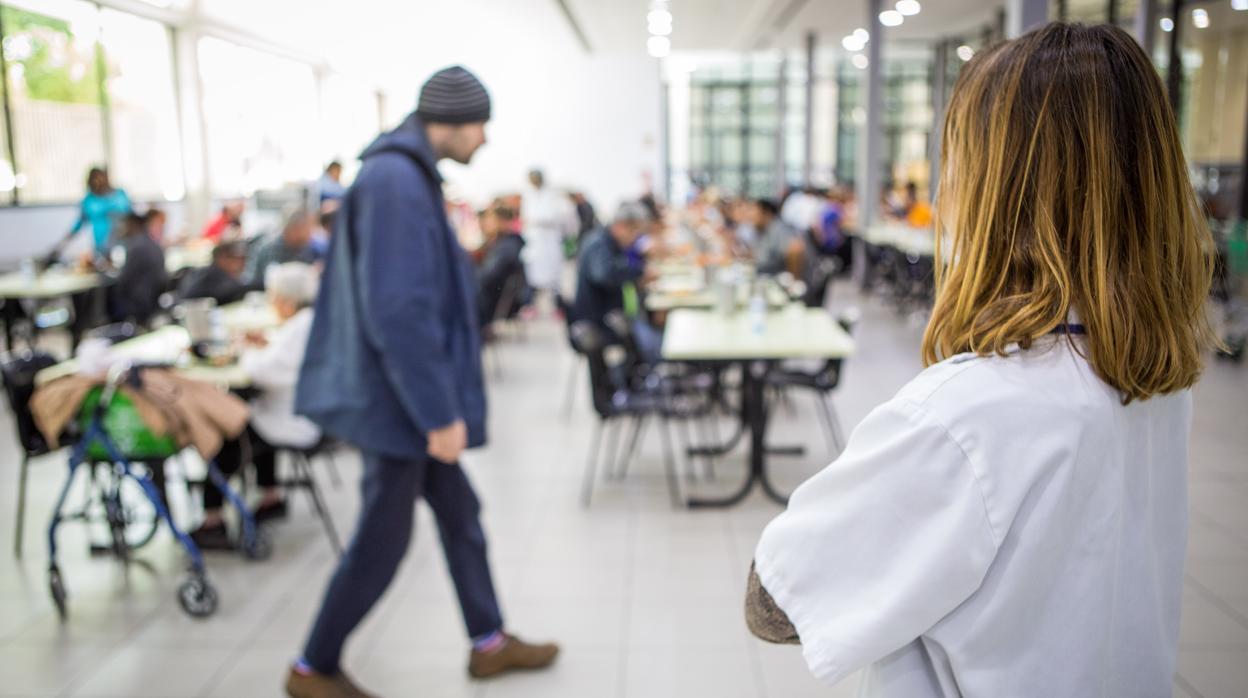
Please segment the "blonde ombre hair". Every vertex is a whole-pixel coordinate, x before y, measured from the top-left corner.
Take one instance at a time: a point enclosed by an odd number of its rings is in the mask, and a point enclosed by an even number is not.
[[[1117,27],[1053,23],[978,53],[962,70],[953,91],[944,128],[941,185],[937,200],[937,246],[948,235],[947,265],[937,265],[937,299],[923,342],[923,358],[928,365],[957,353],[1002,354],[1014,343],[1024,348],[1064,323],[1072,310],[1086,329],[1085,341],[1075,345],[1101,379],[1120,392],[1124,403],[1190,387],[1200,375],[1204,350],[1217,342],[1205,310],[1212,274],[1212,240],[1191,186],[1173,113],[1156,70],[1132,37]]]

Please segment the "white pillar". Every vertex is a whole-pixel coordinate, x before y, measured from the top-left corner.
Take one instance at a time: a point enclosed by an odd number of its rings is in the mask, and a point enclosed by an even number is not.
[[[208,148],[204,114],[202,81],[198,57],[198,43],[201,35],[193,21],[174,31],[174,55],[176,71],[177,99],[183,157],[183,168],[186,191],[185,196],[186,215],[185,219],[188,232],[193,235],[208,218],[212,199],[208,155]]]
[[[808,187],[812,185],[814,144],[813,104],[815,92],[816,68],[815,52],[816,48],[816,34],[812,31],[806,34],[805,55],[806,75],[804,113],[803,120],[804,142],[802,173],[803,184]]]
[[[1048,0],[1006,0],[1006,38],[1015,38],[1035,28],[1044,24],[1048,21]]]
[[[859,141],[859,151],[862,155],[859,161],[856,187],[860,225],[863,233],[877,219],[882,177],[881,157],[882,153],[883,67],[883,26],[879,20],[882,4],[881,0],[867,0],[868,17],[870,37],[865,51],[868,60],[866,86],[866,119],[861,132],[863,136]]]
[[[1140,0],[1134,21],[1133,32],[1147,55],[1152,56],[1159,18],[1157,10],[1157,0]]]

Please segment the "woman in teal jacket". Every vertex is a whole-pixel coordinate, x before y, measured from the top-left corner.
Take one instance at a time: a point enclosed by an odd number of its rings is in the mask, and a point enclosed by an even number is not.
[[[115,224],[132,211],[131,203],[125,191],[111,187],[106,170],[94,166],[89,172],[87,180],[88,191],[81,203],[79,217],[62,245],[81,230],[85,224],[90,223],[93,234],[93,247],[97,256],[107,256]]]

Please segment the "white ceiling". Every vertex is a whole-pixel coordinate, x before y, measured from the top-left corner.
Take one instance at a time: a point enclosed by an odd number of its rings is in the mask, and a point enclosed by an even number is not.
[[[672,51],[748,50],[753,48],[796,47],[802,46],[807,32],[814,31],[820,44],[839,45],[840,39],[858,27],[867,27],[867,6],[865,0],[670,0],[669,5],[673,18]],[[596,51],[619,52],[644,51],[647,35],[646,18],[647,0],[568,0],[568,4]],[[969,36],[977,33],[984,24],[993,20],[1003,3],[999,0],[922,0],[922,11],[899,27],[885,29],[887,38],[902,40],[929,40],[949,36]],[[890,10],[892,3],[884,0],[883,7]]]

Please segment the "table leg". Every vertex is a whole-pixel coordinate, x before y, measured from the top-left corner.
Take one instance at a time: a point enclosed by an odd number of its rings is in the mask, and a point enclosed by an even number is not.
[[[787,498],[777,492],[766,477],[766,458],[768,450],[766,444],[767,410],[765,402],[766,369],[756,376],[753,366],[747,364],[743,371],[741,416],[742,432],[749,430],[750,438],[749,469],[746,480],[737,491],[725,498],[715,499],[691,498],[688,503],[691,508],[729,507],[741,502],[753,488],[755,483],[759,483],[768,497],[781,504],[787,503]]]
[[[18,301],[15,299],[6,299],[0,302],[3,304],[2,311],[4,326],[4,334],[6,351],[12,351],[13,347],[13,339],[12,332],[17,316],[16,310]]]

